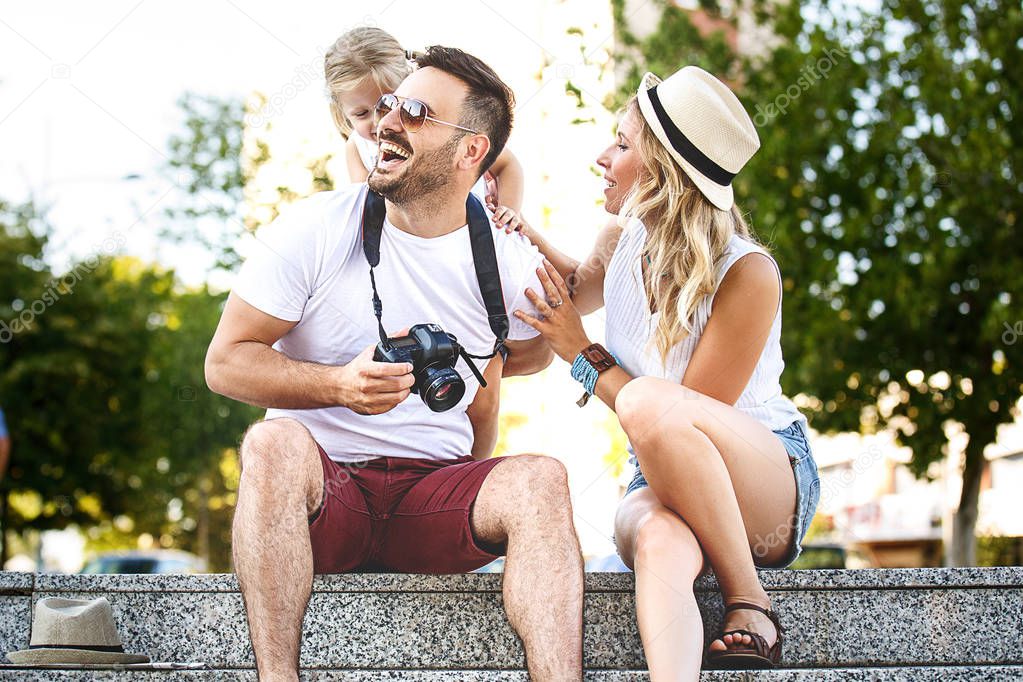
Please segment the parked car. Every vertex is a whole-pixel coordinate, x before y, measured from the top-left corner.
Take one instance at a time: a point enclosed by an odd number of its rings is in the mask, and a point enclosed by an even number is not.
[[[206,571],[206,564],[203,559],[193,554],[178,550],[134,550],[102,553],[87,563],[79,573],[86,574],[173,574],[202,573]]]

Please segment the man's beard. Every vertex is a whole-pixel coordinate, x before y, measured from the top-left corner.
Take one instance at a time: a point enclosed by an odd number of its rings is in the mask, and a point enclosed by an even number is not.
[[[454,174],[452,163],[453,155],[460,139],[459,135],[454,135],[441,148],[414,154],[410,160],[406,162],[408,166],[402,173],[391,176],[382,176],[374,170],[370,172],[367,180],[369,188],[383,196],[394,204],[405,205],[424,198],[431,193],[449,184]],[[408,148],[407,144],[392,140],[396,143]]]

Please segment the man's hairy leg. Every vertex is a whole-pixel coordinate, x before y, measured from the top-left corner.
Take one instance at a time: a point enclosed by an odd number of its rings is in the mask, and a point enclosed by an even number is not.
[[[477,497],[472,514],[472,530],[477,539],[492,544],[507,542],[507,553],[503,581],[504,604],[508,619],[523,642],[531,679],[535,681],[582,680],[582,633],[583,567],[579,543],[575,532],[566,471],[558,460],[544,456],[522,455],[507,458],[489,473]]]
[[[307,517],[318,508],[323,496],[323,470],[316,444],[306,428],[295,420],[283,418],[256,423],[247,431],[241,446],[242,473],[233,525],[233,557],[246,609],[251,639],[260,680],[297,680],[302,620],[310,596],[313,573],[313,562]]]

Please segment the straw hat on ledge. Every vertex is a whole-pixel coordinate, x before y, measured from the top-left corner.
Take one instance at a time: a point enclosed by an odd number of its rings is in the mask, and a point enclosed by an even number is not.
[[[92,664],[127,664],[148,663],[150,659],[147,655],[126,653],[118,633],[110,603],[103,597],[92,600],[78,600],[51,597],[39,600],[35,606],[29,649],[7,653],[8,658],[17,665]]]

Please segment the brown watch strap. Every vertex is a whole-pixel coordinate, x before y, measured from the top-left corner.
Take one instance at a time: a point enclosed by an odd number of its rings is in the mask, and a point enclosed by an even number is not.
[[[608,370],[618,364],[612,355],[600,343],[595,343],[581,351],[581,354],[598,373]]]

